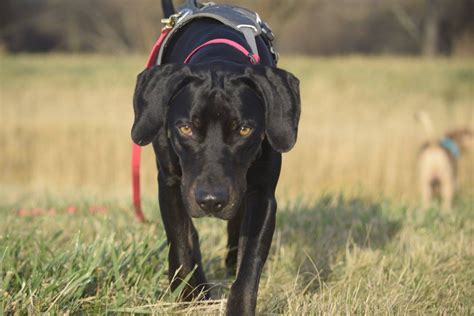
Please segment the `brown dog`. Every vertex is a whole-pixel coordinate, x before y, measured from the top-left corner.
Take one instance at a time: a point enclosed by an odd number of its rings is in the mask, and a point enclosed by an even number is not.
[[[416,117],[423,125],[427,133],[428,139],[422,146],[418,158],[419,181],[422,200],[422,207],[425,209],[429,207],[434,196],[438,194],[441,201],[441,205],[444,210],[450,210],[452,206],[457,184],[458,160],[462,152],[470,148],[474,147],[474,135],[473,131],[467,128],[461,128],[449,130],[442,137],[436,138],[432,122],[425,112],[418,112]]]

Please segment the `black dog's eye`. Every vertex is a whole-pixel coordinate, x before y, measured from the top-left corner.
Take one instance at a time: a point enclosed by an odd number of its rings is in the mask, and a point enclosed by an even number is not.
[[[250,135],[253,129],[249,127],[245,126],[241,126],[239,132],[240,136],[245,137],[246,137]]]
[[[179,130],[182,135],[187,136],[192,136],[193,134],[193,132],[191,126],[187,125],[183,125],[179,127]]]

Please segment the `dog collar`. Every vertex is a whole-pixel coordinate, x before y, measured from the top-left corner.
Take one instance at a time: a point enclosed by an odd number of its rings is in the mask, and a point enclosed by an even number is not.
[[[447,137],[445,137],[440,141],[440,145],[450,153],[455,159],[459,158],[461,151],[460,153],[460,149],[456,142],[451,138]]]

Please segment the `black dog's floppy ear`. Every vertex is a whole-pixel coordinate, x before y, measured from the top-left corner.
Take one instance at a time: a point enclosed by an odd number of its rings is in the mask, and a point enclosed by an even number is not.
[[[174,94],[192,79],[190,67],[177,64],[166,64],[147,69],[138,75],[133,101],[133,105],[135,117],[131,132],[132,140],[137,144],[143,146],[148,144],[155,138],[158,133],[165,125],[167,109],[168,104]]]
[[[255,84],[256,89],[263,99],[265,106],[265,129],[267,138],[271,146],[278,152],[287,152],[294,146],[296,142],[299,119],[301,110],[300,105],[300,101],[299,80],[292,74],[283,70],[276,68],[264,66],[253,66],[248,68],[250,72],[249,76]]]

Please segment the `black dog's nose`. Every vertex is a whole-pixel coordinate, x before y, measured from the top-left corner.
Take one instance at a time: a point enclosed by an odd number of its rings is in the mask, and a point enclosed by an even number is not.
[[[195,199],[197,203],[204,211],[214,213],[218,212],[226,206],[228,202],[228,195],[226,191],[222,189],[208,190],[197,189],[195,192]]]

